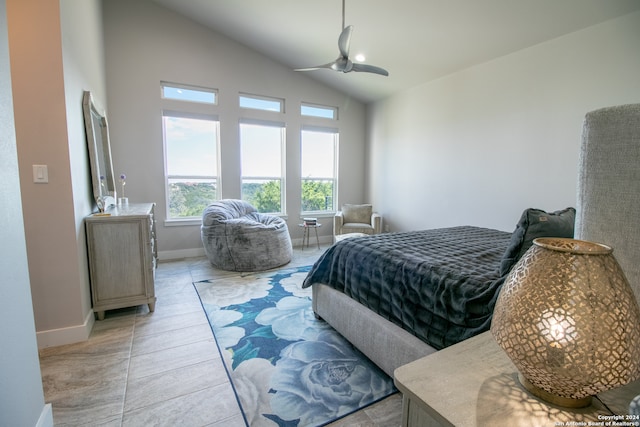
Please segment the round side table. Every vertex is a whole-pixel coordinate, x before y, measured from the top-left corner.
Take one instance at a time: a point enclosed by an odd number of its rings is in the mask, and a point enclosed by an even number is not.
[[[298,224],[298,226],[303,228],[302,250],[305,246],[305,239],[306,241],[306,246],[308,247],[309,246],[310,234],[310,229],[314,229],[315,231],[315,235],[318,249],[320,249],[319,239],[318,234],[318,228],[320,228],[322,224],[317,222],[313,225],[306,224],[304,223]]]

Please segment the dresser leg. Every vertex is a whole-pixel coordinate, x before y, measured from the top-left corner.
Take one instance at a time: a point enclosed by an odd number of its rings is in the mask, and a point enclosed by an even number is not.
[[[151,302],[148,303],[149,310],[150,312],[154,312],[155,308],[155,301]]]
[[[105,319],[105,311],[98,311],[97,314],[97,319],[101,321]]]

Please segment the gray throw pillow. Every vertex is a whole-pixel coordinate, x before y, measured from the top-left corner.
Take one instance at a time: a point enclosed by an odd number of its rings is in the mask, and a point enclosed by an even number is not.
[[[574,208],[570,207],[562,210],[549,213],[539,209],[535,209],[531,208],[524,211],[511,237],[510,243],[502,257],[500,268],[500,276],[506,275],[522,256],[532,245],[534,239],[541,237],[550,237],[573,238],[574,234],[575,218],[576,212]]]

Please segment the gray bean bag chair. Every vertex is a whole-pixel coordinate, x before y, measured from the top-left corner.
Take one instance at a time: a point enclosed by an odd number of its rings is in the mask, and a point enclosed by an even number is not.
[[[241,200],[225,199],[210,204],[203,212],[201,232],[201,236],[206,256],[214,267],[225,270],[245,272],[266,270],[286,264],[292,260],[292,246],[286,223],[281,217],[260,213],[248,203]]]

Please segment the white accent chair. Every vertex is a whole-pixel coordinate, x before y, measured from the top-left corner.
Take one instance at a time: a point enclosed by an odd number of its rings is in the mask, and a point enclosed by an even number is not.
[[[378,234],[382,232],[382,217],[378,213],[374,212],[371,204],[344,204],[341,211],[337,211],[334,217],[334,237],[340,235],[355,233],[361,233],[369,235]]]

